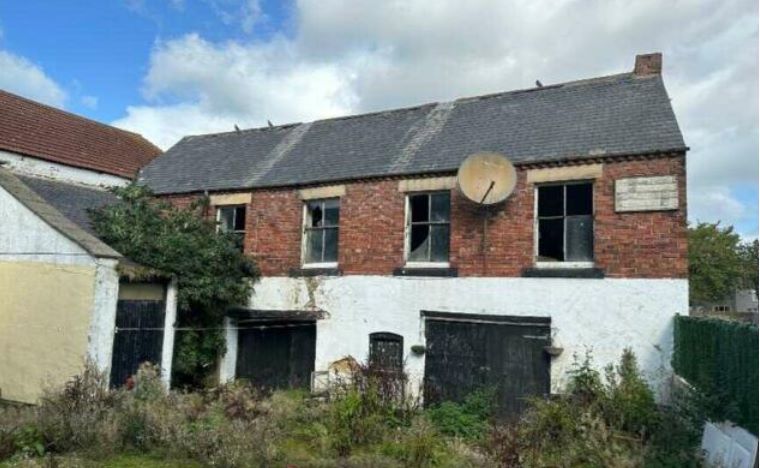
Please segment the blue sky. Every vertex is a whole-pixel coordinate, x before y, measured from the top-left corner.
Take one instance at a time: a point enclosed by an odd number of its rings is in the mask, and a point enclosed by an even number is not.
[[[689,218],[733,224],[745,238],[758,237],[758,3],[744,0],[672,0],[665,9],[660,1],[606,2],[579,0],[471,0],[419,0],[380,2],[373,0],[300,0],[291,2],[248,0],[26,1],[0,2],[0,88],[140,133],[166,149],[183,135],[228,130],[235,124],[246,127],[323,118],[532,86],[536,78],[546,84],[631,70],[635,54],[654,51],[664,52],[664,77],[686,141],[689,146]]]

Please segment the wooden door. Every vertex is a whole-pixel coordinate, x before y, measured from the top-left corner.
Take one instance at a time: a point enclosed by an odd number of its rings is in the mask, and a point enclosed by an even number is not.
[[[463,314],[456,314],[457,319],[446,319],[441,313],[436,317],[426,317],[426,342],[424,396],[427,405],[448,401],[460,402],[469,394],[480,389],[492,389],[495,393],[499,415],[509,418],[518,416],[525,407],[527,397],[548,395],[550,386],[549,372],[550,368],[549,357],[543,348],[550,344],[550,327],[547,319],[511,317],[485,317],[479,320],[469,319]]]
[[[164,322],[165,310],[164,301],[148,300],[119,300],[117,304],[116,319],[116,327],[114,339],[110,380],[110,386],[119,387],[125,384],[128,378],[136,373],[140,364],[147,362],[160,365],[161,361],[164,332]]]
[[[291,388],[309,388],[315,361],[316,349],[316,325],[312,323],[302,323],[275,322],[250,324],[241,323],[238,335],[238,352],[236,370],[236,378],[249,380],[253,385],[268,390]]]

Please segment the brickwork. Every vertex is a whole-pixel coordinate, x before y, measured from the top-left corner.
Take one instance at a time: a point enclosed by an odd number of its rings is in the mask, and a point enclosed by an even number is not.
[[[602,176],[594,181],[594,264],[605,271],[606,277],[683,278],[687,276],[686,190],[684,156],[604,162]],[[457,268],[459,276],[520,276],[523,269],[533,266],[534,240],[534,185],[527,182],[527,170],[518,167],[518,181],[515,191],[505,203],[489,209],[476,206],[452,189],[450,266]],[[344,275],[359,274],[389,275],[404,264],[404,234],[405,198],[398,188],[398,180],[385,179],[345,183],[347,193],[341,199],[339,243],[339,267]],[[281,277],[300,267],[301,255],[302,203],[295,188],[254,191],[248,210],[245,250],[256,259],[264,275]],[[621,177],[675,175],[678,182],[679,210],[616,213],[614,207],[614,182]],[[185,205],[192,197],[187,196],[168,197],[174,204]]]

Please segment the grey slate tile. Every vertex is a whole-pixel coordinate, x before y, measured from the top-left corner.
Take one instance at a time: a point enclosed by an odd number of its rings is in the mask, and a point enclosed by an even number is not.
[[[505,154],[515,163],[541,162],[594,156],[628,154],[686,149],[661,76],[639,77],[626,73],[611,76],[532,89],[457,100],[452,103],[434,104],[361,115],[269,128],[187,137],[141,170],[140,180],[159,194],[256,187],[299,185],[386,175],[417,174],[454,171],[469,154],[480,151],[493,151]]]

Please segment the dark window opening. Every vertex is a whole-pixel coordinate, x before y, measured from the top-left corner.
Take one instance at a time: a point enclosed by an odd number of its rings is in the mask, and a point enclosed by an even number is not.
[[[339,199],[326,199],[306,202],[306,214],[304,232],[305,237],[304,248],[304,263],[336,263],[338,258],[338,229],[340,212]]]
[[[233,238],[235,243],[239,250],[243,251],[243,243],[245,235],[246,208],[243,204],[238,206],[223,206],[217,208],[217,215],[218,231],[224,233],[230,234]]]
[[[585,262],[593,260],[593,187],[591,183],[574,183],[568,184],[540,186],[537,191],[538,201],[537,211],[538,225],[538,261],[556,261]]]
[[[394,333],[382,332],[378,332],[370,334],[370,344],[369,361],[370,365],[373,369],[387,371],[401,372],[403,368],[403,337]]]
[[[408,202],[409,212],[407,229],[408,243],[408,251],[407,260],[411,262],[447,262],[449,258],[450,226],[450,194],[446,192],[411,195]]]

